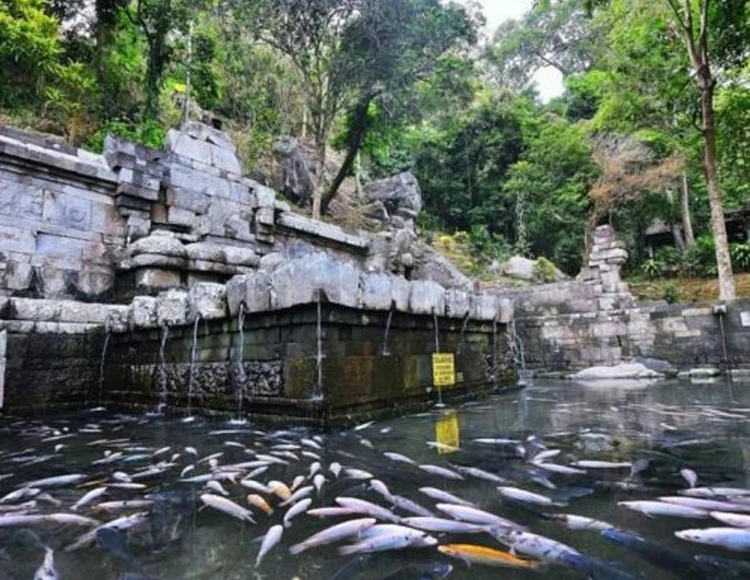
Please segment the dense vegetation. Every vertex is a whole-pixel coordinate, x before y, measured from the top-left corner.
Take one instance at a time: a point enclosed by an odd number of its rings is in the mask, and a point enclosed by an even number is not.
[[[167,128],[208,109],[221,117],[241,147],[249,170],[268,152],[275,137],[286,134],[308,139],[324,164],[327,146],[342,150],[340,171],[319,189],[313,201],[313,213],[325,212],[345,177],[355,172],[366,181],[411,168],[420,180],[426,204],[421,226],[428,230],[463,231],[474,248],[493,259],[513,253],[547,257],[568,272],[576,273],[591,225],[612,222],[632,252],[631,268],[646,277],[720,274],[722,296],[731,297],[729,256],[735,270],[750,270],[750,244],[737,239],[724,251],[721,210],[741,209],[750,195],[750,16],[746,0],[539,0],[521,21],[504,23],[491,39],[482,39],[482,11],[436,0],[5,0],[0,5],[0,118],[6,122],[61,134],[72,143],[99,148],[107,131],[159,146]],[[564,76],[565,94],[543,104],[531,79],[540,67],[554,67]],[[643,233],[658,219],[675,231],[678,245],[647,256]]]

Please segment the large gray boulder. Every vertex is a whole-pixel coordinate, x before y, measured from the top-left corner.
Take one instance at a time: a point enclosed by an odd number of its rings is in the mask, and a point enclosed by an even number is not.
[[[663,378],[664,375],[648,368],[643,364],[639,363],[623,363],[613,366],[602,366],[590,367],[573,374],[570,378],[576,380],[592,380],[597,381],[601,380],[624,379],[654,379]]]
[[[419,280],[427,280],[435,282],[446,288],[461,289],[459,290],[470,291],[473,286],[472,281],[457,268],[449,259],[438,252],[420,243],[411,249],[415,255],[414,266],[412,273],[412,279]]]
[[[369,203],[381,201],[390,216],[398,215],[412,220],[422,210],[423,202],[419,184],[415,176],[410,172],[405,172],[397,175],[370,183],[364,186],[363,192],[365,198]]]
[[[311,201],[318,179],[316,172],[317,163],[312,150],[304,146],[298,141],[290,137],[282,137],[274,143],[273,153],[278,163],[274,178],[276,187],[291,200],[301,206]]]

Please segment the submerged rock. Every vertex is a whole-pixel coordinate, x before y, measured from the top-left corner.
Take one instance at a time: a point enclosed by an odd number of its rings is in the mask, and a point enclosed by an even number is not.
[[[635,363],[623,363],[612,366],[597,366],[588,368],[571,375],[570,379],[577,380],[600,380],[623,379],[635,379],[664,378],[663,374],[650,369],[641,363],[633,362]]]

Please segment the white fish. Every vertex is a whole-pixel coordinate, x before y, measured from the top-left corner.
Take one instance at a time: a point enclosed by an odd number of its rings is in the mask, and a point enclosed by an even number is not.
[[[316,441],[312,439],[308,438],[302,438],[301,440],[300,438],[300,443],[307,446],[317,450],[321,450],[322,446]]]
[[[582,530],[601,531],[613,529],[616,527],[606,522],[587,517],[570,514],[552,514],[545,517],[564,523],[563,524],[570,530]]]
[[[129,509],[141,509],[150,507],[154,504],[153,500],[145,499],[133,499],[131,500],[123,500],[107,502],[103,502],[98,504],[92,508],[92,511],[97,512],[103,511],[106,512],[110,512]]]
[[[696,473],[692,469],[684,468],[680,470],[680,474],[685,480],[688,484],[690,488],[695,488],[698,478]]]
[[[398,453],[392,452],[385,452],[382,454],[389,459],[396,462],[400,462],[408,464],[416,464],[413,460],[406,456]]]
[[[261,483],[251,479],[244,479],[239,482],[242,486],[252,490],[257,491],[261,493],[268,494],[272,492],[269,487]]]
[[[358,431],[363,430],[369,427],[375,423],[375,421],[369,421],[365,423],[363,423],[358,425],[353,428],[353,431]]]
[[[21,487],[29,487],[34,488],[63,486],[75,483],[77,483],[85,478],[85,475],[81,474],[68,474],[40,479],[24,483]]]
[[[305,476],[301,475],[297,475],[294,479],[291,485],[290,486],[290,490],[294,492],[305,480]]]
[[[16,501],[25,498],[32,498],[36,496],[41,493],[41,489],[32,487],[23,487],[21,488],[9,493],[1,498],[0,499],[0,503],[6,503]]]
[[[259,566],[264,556],[280,542],[284,531],[284,526],[278,524],[271,527],[265,535],[262,542],[255,564],[255,569]]]
[[[423,487],[418,489],[419,491],[431,498],[444,503],[460,505],[471,507],[476,507],[474,504],[455,495],[445,491],[431,487]]]
[[[632,462],[616,462],[596,460],[580,460],[572,463],[573,466],[585,469],[619,469],[632,468]]]
[[[513,487],[503,486],[497,487],[497,488],[501,495],[506,498],[523,503],[526,503],[543,506],[564,505],[556,502],[546,496]]]
[[[311,495],[314,487],[310,485],[301,488],[296,491],[287,499],[280,504],[280,506],[284,506],[298,502],[303,499]]]
[[[45,556],[42,564],[35,572],[32,580],[57,580],[59,577],[54,565],[54,552],[50,547],[45,547]]]
[[[309,468],[309,473],[308,477],[311,478],[322,469],[321,464],[320,462],[316,461],[311,464]]]
[[[243,521],[247,521],[251,523],[256,523],[250,511],[240,506],[229,499],[211,494],[203,494],[199,497],[203,503],[213,508]]]
[[[196,448],[191,446],[186,446],[184,449],[185,452],[194,456],[198,458],[199,454]]]
[[[389,533],[382,533],[358,543],[346,546],[340,547],[338,551],[340,555],[348,555],[360,553],[368,553],[409,548],[428,547],[437,545],[437,540],[424,532],[402,527],[401,531]]]
[[[471,441],[480,444],[497,445],[516,445],[520,443],[519,440],[504,438],[476,438]]]
[[[422,464],[417,466],[424,471],[433,475],[437,475],[448,479],[455,480],[464,480],[465,478],[460,474],[456,472],[446,468],[434,465],[428,464]]]
[[[320,473],[317,473],[313,478],[313,484],[316,489],[317,493],[319,494],[323,485],[326,481],[326,479],[324,475]]]
[[[541,451],[534,456],[531,461],[534,463],[542,462],[547,459],[553,458],[561,453],[561,449],[549,449]]]
[[[346,497],[338,497],[334,499],[339,506],[351,509],[363,514],[371,516],[380,519],[395,522],[399,521],[399,517],[392,513],[390,510],[367,501],[356,498]]]
[[[114,528],[118,530],[123,531],[145,522],[148,517],[148,512],[140,512],[130,515],[121,517],[103,524],[78,537],[75,542],[65,547],[64,551],[69,552],[92,545],[96,539],[96,534],[98,530],[106,528]]]
[[[160,455],[164,454],[170,451],[171,450],[171,446],[165,446],[153,452],[152,457],[156,457]]]
[[[549,472],[567,475],[571,475],[586,474],[587,472],[582,469],[556,464],[540,462],[533,461],[534,465]]]
[[[219,481],[211,480],[206,483],[205,487],[220,494],[224,496],[229,496],[229,494],[223,487]]]
[[[184,468],[183,469],[180,474],[180,478],[183,478],[189,473],[195,469],[195,467],[193,464],[189,464]]]
[[[370,488],[377,493],[383,497],[384,499],[388,500],[393,496],[385,483],[377,479],[371,479],[369,483]]]
[[[728,502],[708,499],[676,496],[663,496],[658,498],[660,501],[668,503],[702,509],[709,511],[722,511],[729,512],[750,513],[750,504],[732,502]]]
[[[71,510],[75,511],[81,507],[99,498],[106,493],[108,488],[106,486],[93,489],[80,498],[71,508]]]
[[[698,529],[689,529],[675,532],[675,536],[683,540],[706,545],[717,546],[736,551],[743,551],[750,550],[750,529],[719,527],[714,528]]]
[[[476,467],[457,466],[453,466],[458,472],[464,475],[496,483],[502,484],[509,483],[506,479],[497,475]]]
[[[0,516],[0,527],[9,527],[49,523],[88,526],[95,526],[100,525],[100,522],[94,519],[77,515],[64,513],[41,514],[9,514]]]
[[[513,551],[547,561],[558,561],[567,555],[572,555],[577,556],[582,555],[577,550],[560,542],[530,532],[519,530],[503,530],[501,531],[493,530],[493,534],[497,540],[511,547]]]
[[[478,533],[487,531],[487,527],[476,524],[459,521],[433,517],[408,517],[402,519],[402,523],[408,526],[421,530],[438,533]]]
[[[350,508],[338,507],[322,507],[306,511],[308,515],[321,518],[346,516],[357,514],[358,512]]]
[[[333,473],[334,477],[338,478],[340,473],[342,469],[342,467],[338,462],[334,462],[329,465],[329,470]]]
[[[345,468],[344,471],[345,476],[354,479],[370,479],[374,477],[374,475],[364,470],[353,468]]]
[[[391,495],[390,500],[394,506],[418,516],[429,517],[434,517],[435,514],[413,501],[405,497],[397,495]]]
[[[374,525],[377,520],[373,518],[362,518],[360,519],[350,520],[327,528],[311,536],[302,542],[294,545],[289,548],[289,553],[296,555],[315,547],[336,542],[345,538],[359,535],[361,532]]]
[[[659,516],[681,517],[690,518],[704,519],[709,517],[709,513],[707,510],[681,505],[674,504],[658,501],[625,501],[623,502],[618,502],[618,506],[642,513],[650,517]]]
[[[312,459],[316,460],[320,460],[321,456],[317,453],[307,450],[303,450],[300,452],[302,456]]]
[[[707,499],[724,497],[729,498],[735,497],[750,496],[750,489],[729,487],[698,487],[690,489],[680,490],[680,494],[685,496],[705,498]]]
[[[131,477],[125,472],[121,471],[114,471],[111,476],[114,480],[122,482],[129,482],[131,481]]]
[[[716,511],[711,511],[710,514],[713,518],[722,523],[733,527],[746,528],[750,528],[750,515],[744,514],[731,513]]]
[[[291,524],[291,520],[297,516],[305,512],[313,501],[309,498],[300,501],[294,504],[285,514],[283,518],[284,525],[288,528]]]
[[[461,505],[442,503],[437,503],[436,508],[454,518],[463,521],[488,526],[493,526],[501,528],[518,529],[523,529],[523,527],[512,521],[479,509]]]

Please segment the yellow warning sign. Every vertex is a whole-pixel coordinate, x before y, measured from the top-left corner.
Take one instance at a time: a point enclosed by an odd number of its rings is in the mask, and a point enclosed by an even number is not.
[[[454,354],[450,353],[445,353],[437,354],[432,354],[432,362],[433,382],[434,386],[451,386],[455,385],[456,381]]]
[[[452,410],[447,412],[438,418],[435,425],[436,440],[438,444],[437,448],[438,454],[448,454],[459,450],[460,446],[460,430],[458,416],[456,410]]]

